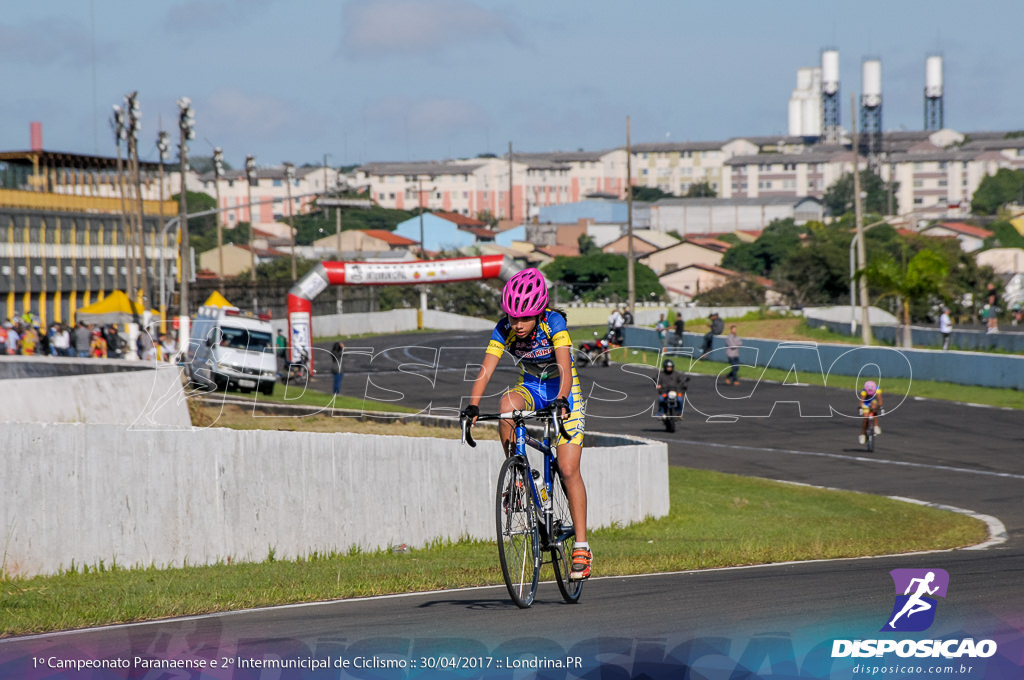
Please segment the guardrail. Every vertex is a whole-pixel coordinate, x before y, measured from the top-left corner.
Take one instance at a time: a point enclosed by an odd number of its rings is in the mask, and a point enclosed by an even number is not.
[[[740,351],[741,365],[758,366],[818,374],[855,376],[865,374],[925,380],[958,384],[1024,390],[1024,357],[972,352],[890,348],[886,347],[830,344],[805,341],[782,341],[743,337],[743,346]],[[654,351],[661,351],[661,345],[656,332],[648,328],[626,327],[624,337],[625,344],[633,348],[649,348]],[[695,362],[701,354],[704,335],[685,332],[681,346],[670,348],[673,353],[688,354]],[[724,336],[715,336],[711,353],[703,360],[726,362]]]

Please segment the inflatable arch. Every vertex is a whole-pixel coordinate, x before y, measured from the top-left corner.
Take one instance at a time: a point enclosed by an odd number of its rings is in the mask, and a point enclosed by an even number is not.
[[[304,348],[312,365],[312,300],[330,286],[345,285],[402,285],[442,283],[497,278],[506,281],[523,268],[505,255],[487,255],[478,257],[409,261],[391,263],[326,261],[320,263],[293,285],[289,292],[287,300],[291,361],[299,361]]]

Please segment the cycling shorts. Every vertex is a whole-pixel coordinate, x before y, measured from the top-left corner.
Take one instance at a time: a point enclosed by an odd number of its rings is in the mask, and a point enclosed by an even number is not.
[[[563,422],[563,426],[570,436],[567,440],[560,433],[556,433],[555,446],[565,443],[570,443],[582,445],[585,427],[585,407],[579,380],[574,366],[572,387],[568,399],[570,407],[570,414]],[[518,384],[509,389],[509,392],[516,393],[523,397],[525,404],[525,409],[530,410],[542,409],[552,404],[557,397],[560,385],[560,379],[552,379],[541,381],[525,380],[521,378]]]

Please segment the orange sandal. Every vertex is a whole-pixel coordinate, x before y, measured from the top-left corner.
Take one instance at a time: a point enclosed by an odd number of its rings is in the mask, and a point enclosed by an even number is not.
[[[571,580],[584,580],[590,577],[593,558],[591,551],[587,548],[575,548],[572,554],[572,567],[569,576]]]

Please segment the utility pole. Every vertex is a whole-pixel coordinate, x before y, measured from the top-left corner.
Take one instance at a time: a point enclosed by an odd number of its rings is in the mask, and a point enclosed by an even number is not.
[[[626,118],[626,149],[627,153],[626,166],[627,218],[627,275],[628,297],[628,308],[635,316],[635,269],[633,239],[633,196],[631,178],[631,152],[630,129],[630,116]]]
[[[510,140],[509,145],[509,151],[508,155],[509,161],[508,165],[509,175],[509,186],[508,193],[509,191],[508,204],[509,211],[508,218],[510,220],[514,220],[513,185],[514,187],[513,164],[512,143]]]
[[[245,168],[247,179],[247,195],[249,214],[249,247],[251,259],[250,274],[250,279],[253,296],[253,310],[257,310],[256,283],[256,261],[254,240],[255,220],[253,208],[252,188],[257,180],[255,158],[253,155],[246,155]]]
[[[187,196],[188,149],[187,142],[195,137],[194,125],[195,120],[190,98],[183,97],[178,100],[179,114],[180,144],[179,150],[181,179],[180,198],[180,209],[181,259],[180,273],[181,279],[179,309],[179,316],[190,316],[190,294],[191,262],[187,205]]]
[[[218,250],[218,275],[223,281],[224,275],[223,226],[220,209],[221,208],[220,185],[220,180],[223,174],[223,152],[221,147],[216,147],[213,152],[213,169],[215,177],[215,198],[218,211],[215,217],[216,221],[217,242]]]
[[[288,205],[289,224],[291,239],[291,272],[293,283],[297,280],[297,268],[295,251],[296,239],[294,220],[294,210],[291,197],[292,195],[291,188],[295,178],[295,169],[293,163],[284,163],[284,170],[286,185],[286,193]]]
[[[851,92],[851,107],[853,113],[851,117],[852,141],[852,148],[854,164],[854,203],[857,246],[858,270],[863,272],[866,265],[866,251],[864,239],[864,232],[860,176],[859,137],[857,128],[855,96]],[[870,345],[872,340],[872,332],[869,320],[869,314],[867,292],[867,282],[862,272],[859,282],[859,293],[861,310],[862,345]]]

